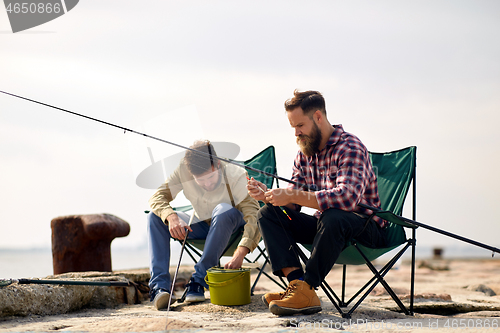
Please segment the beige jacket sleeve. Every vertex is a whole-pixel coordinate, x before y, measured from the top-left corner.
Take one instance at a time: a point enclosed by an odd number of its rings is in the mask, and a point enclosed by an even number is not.
[[[241,168],[231,165],[227,165],[226,170],[231,180],[229,181],[231,190],[236,201],[235,204],[236,208],[241,212],[246,223],[244,229],[243,237],[238,245],[247,247],[252,252],[257,246],[260,241],[261,237],[260,231],[257,222],[257,213],[260,208],[258,201],[248,195],[248,192],[246,188],[247,180],[247,171]]]
[[[174,209],[171,207],[170,202],[175,199],[176,195],[182,190],[182,183],[180,175],[180,168],[178,167],[169,177],[165,183],[161,185],[149,200],[149,204],[154,214],[161,218],[164,223],[168,225],[167,217],[170,215],[175,213]]]
[[[236,208],[243,213],[243,217],[246,223],[244,227],[244,231],[243,236],[238,246],[244,246],[248,248],[252,252],[257,246],[260,241],[261,237],[260,231],[258,227],[257,220],[257,212],[260,207],[257,201],[253,198],[248,195]]]

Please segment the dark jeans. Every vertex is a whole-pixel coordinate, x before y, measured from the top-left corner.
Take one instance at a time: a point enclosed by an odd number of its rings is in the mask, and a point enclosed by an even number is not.
[[[370,221],[365,229],[367,218],[363,218],[353,213],[337,209],[329,209],[323,212],[319,219],[312,216],[289,209],[285,209],[291,220],[284,214],[280,208],[267,204],[258,211],[258,222],[271,262],[273,273],[279,276],[283,276],[282,269],[288,267],[302,267],[295,249],[291,244],[293,243],[312,244],[311,254],[306,266],[304,280],[313,287],[318,287],[332,268],[341,252],[345,247],[347,242],[355,238],[359,243],[369,247],[377,248],[384,247],[387,242],[384,230],[379,227],[377,223]]]

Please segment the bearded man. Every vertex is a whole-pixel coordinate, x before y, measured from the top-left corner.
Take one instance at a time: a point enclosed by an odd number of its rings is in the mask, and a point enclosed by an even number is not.
[[[386,243],[385,228],[387,222],[375,216],[370,217],[372,212],[358,206],[359,202],[379,209],[380,205],[376,177],[369,158],[369,152],[357,137],[344,131],[342,125],[331,125],[327,118],[324,98],[318,91],[300,92],[296,90],[293,97],[285,102],[285,109],[290,124],[294,131],[300,149],[294,161],[292,179],[293,183],[286,189],[267,189],[265,185],[251,178],[247,184],[247,190],[252,197],[267,204],[258,211],[258,223],[270,257],[273,273],[278,276],[285,276],[289,282],[286,292],[268,293],[263,296],[263,301],[274,315],[312,314],[321,311],[321,303],[315,291],[330,271],[347,242],[353,239],[364,245],[374,247],[383,247]],[[303,270],[293,243],[312,244],[311,256]],[[302,206],[317,209],[313,216],[300,212]]]

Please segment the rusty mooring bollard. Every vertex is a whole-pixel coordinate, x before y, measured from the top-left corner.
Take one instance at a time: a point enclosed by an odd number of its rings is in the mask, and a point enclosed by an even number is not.
[[[66,216],[54,218],[51,222],[52,236],[52,245],[53,267],[54,274],[60,274],[68,272],[101,271],[112,271],[111,258],[111,243],[114,238],[127,236],[130,231],[130,225],[125,221],[111,214],[90,214],[88,215],[80,215]]]

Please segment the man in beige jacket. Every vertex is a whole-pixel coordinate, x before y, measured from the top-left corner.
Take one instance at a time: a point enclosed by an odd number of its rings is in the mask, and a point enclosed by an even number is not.
[[[203,255],[195,266],[195,271],[187,287],[186,302],[197,302],[205,300],[204,288],[208,288],[204,280],[207,269],[217,265],[219,259],[228,243],[230,236],[241,227],[245,226],[243,236],[230,261],[224,267],[236,269],[241,267],[245,255],[254,250],[261,238],[256,217],[259,206],[258,201],[249,196],[246,188],[247,180],[247,172],[243,168],[224,162],[212,157],[216,154],[212,144],[208,141],[196,141],[186,153],[184,159],[163,185],[159,188],[149,201],[152,211],[148,216],[148,230],[151,278],[149,283],[151,299],[157,309],[166,308],[170,297],[175,301],[175,296],[170,296],[171,280],[169,272],[170,260],[170,241],[172,237],[182,241],[189,229],[188,239],[206,239]],[[176,212],[169,204],[181,190],[194,208],[192,225],[188,225],[190,216],[182,212]]]

